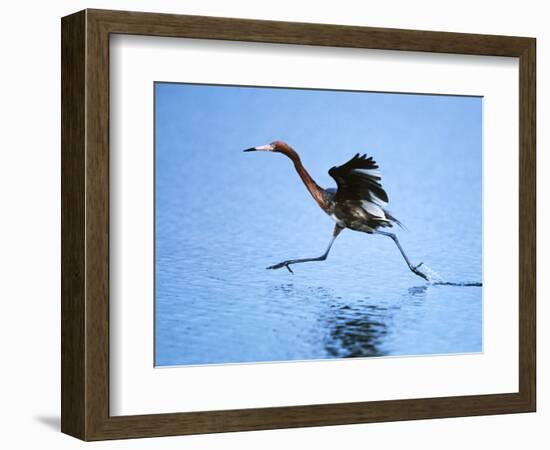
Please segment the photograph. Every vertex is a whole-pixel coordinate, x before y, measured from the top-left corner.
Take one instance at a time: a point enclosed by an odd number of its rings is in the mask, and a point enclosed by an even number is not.
[[[216,85],[158,81],[154,83],[154,141],[155,367],[332,360],[350,358],[434,356],[483,352],[483,96],[317,89],[302,87]]]

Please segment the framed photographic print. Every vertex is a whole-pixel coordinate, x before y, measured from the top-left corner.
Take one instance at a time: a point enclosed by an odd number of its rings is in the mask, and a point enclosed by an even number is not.
[[[191,434],[535,411],[535,39],[529,38],[96,10],[87,10],[62,18],[62,432],[87,440]]]

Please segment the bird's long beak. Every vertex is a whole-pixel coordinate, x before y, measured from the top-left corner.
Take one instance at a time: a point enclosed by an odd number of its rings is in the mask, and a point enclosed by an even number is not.
[[[257,151],[272,151],[274,150],[274,146],[271,144],[266,144],[268,145],[264,145],[253,147],[243,150],[244,152]]]

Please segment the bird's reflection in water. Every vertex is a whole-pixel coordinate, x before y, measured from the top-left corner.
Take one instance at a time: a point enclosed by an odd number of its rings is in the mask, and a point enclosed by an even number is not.
[[[316,324],[322,332],[315,335],[324,340],[315,344],[322,346],[327,357],[334,358],[370,357],[389,355],[393,353],[386,342],[396,322],[395,318],[399,315],[403,305],[421,307],[427,294],[429,287],[425,285],[415,286],[408,289],[400,295],[396,295],[395,302],[385,301],[379,304],[375,297],[345,298],[336,295],[330,290],[323,287],[297,287],[290,283],[272,287],[272,292],[282,296],[289,300],[307,303],[314,310],[318,317]]]
[[[391,320],[391,313],[388,309],[373,305],[358,304],[353,306],[343,305],[334,305],[331,312],[327,317],[328,338],[325,344],[326,351],[333,357],[339,358],[348,357],[358,357],[381,356],[387,354],[381,349],[384,339],[388,332],[388,325]]]
[[[387,338],[395,324],[395,316],[399,314],[403,304],[421,307],[426,297],[428,290],[428,284],[410,288],[392,303],[378,304],[375,298],[365,298],[352,301],[345,305],[341,299],[339,304],[333,304],[331,313],[327,318],[327,326],[330,331],[330,337],[325,345],[327,352],[334,357],[361,357],[384,356],[392,354],[392,350],[386,345]]]
[[[338,296],[325,287],[297,287],[290,283],[272,287],[272,293],[276,297],[281,295],[290,301],[296,302],[307,303],[309,308],[315,311],[317,318],[315,325],[321,332],[314,334],[323,341],[316,344],[322,346],[327,357],[336,358],[378,356],[386,354],[379,348],[388,331],[388,322],[391,318],[391,312],[387,308],[372,304],[369,298],[350,300]]]

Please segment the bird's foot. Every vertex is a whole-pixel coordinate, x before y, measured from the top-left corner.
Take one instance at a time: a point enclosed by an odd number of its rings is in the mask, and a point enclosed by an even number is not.
[[[267,267],[266,269],[270,270],[279,269],[283,267],[286,267],[289,272],[293,274],[294,273],[290,267],[291,262],[289,261],[283,261],[283,262]]]
[[[429,280],[428,276],[419,270],[417,269],[424,264],[422,262],[418,264],[418,265],[410,267],[411,271],[420,277],[427,281],[429,281]]]

